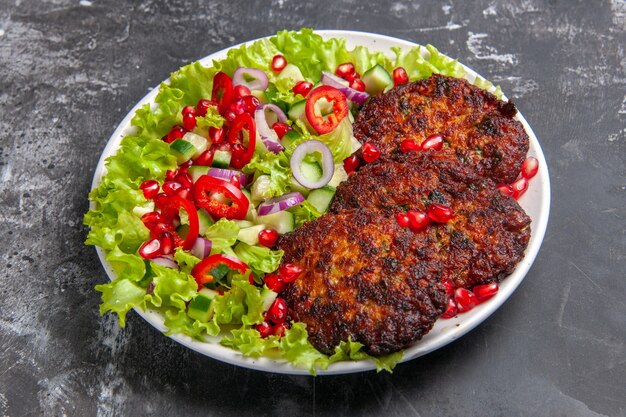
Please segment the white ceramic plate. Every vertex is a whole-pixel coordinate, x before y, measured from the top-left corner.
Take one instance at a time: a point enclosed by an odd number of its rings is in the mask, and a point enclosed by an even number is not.
[[[500,289],[496,296],[468,312],[449,320],[439,319],[431,331],[420,341],[406,350],[402,361],[410,360],[431,352],[459,338],[471,330],[487,318],[507,300],[522,281],[532,264],[538,252],[544,236],[548,220],[550,201],[550,188],[548,170],[544,156],[536,136],[522,115],[518,113],[517,118],[524,126],[530,138],[530,156],[534,156],[538,159],[540,168],[538,173],[530,182],[529,190],[518,201],[531,218],[532,235],[523,260],[519,263],[514,272],[500,284]],[[205,355],[228,363],[253,369],[279,373],[296,374],[308,374],[307,370],[294,367],[286,362],[264,358],[256,359],[244,357],[238,352],[220,345],[218,338],[211,338],[205,343],[197,341],[185,335],[175,335],[170,337],[185,346]],[[390,54],[390,47],[398,46],[406,49],[416,45],[411,42],[377,34],[349,31],[324,30],[317,32],[326,38],[333,37],[342,37],[346,39],[349,48],[359,45]],[[141,100],[127,115],[112,135],[102,154],[95,172],[92,188],[97,187],[105,171],[104,166],[105,159],[115,153],[123,136],[131,132],[130,120],[137,109],[147,103],[153,103],[159,88],[155,88]],[[334,363],[326,370],[319,370],[318,375],[350,373],[375,369],[373,362],[368,361]],[[154,311],[143,311],[135,309],[143,318],[160,331],[166,331],[160,314]],[[228,48],[205,57],[200,61],[206,66],[210,66],[213,60],[225,58]],[[114,273],[111,267],[105,260],[105,252],[97,247],[98,255],[110,279],[114,279]],[[468,73],[467,78],[471,81],[478,74],[465,66]]]

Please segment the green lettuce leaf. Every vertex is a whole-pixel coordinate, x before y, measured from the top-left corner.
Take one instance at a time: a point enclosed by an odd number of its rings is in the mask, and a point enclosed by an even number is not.
[[[185,310],[187,302],[194,298],[197,293],[198,286],[194,278],[186,273],[152,263],[151,268],[154,275],[152,282],[154,285],[153,292],[145,298],[155,307],[165,309],[170,308],[178,310]]]
[[[218,254],[223,252],[227,248],[235,244],[240,228],[235,222],[222,218],[212,225],[208,227],[207,231],[205,233],[205,237],[212,242],[211,254]]]
[[[294,214],[295,220],[295,224],[296,228],[300,227],[303,223],[314,220],[322,215],[309,201],[305,200],[304,202],[287,210]]]
[[[180,246],[175,250],[174,259],[179,266],[182,271],[190,275],[192,268],[201,261],[201,260],[190,253],[184,250]]]
[[[125,318],[128,311],[135,306],[145,308],[146,290],[128,279],[118,279],[106,284],[96,285],[95,289],[102,293],[102,302],[99,308],[101,316],[110,311],[117,314],[120,327],[125,327]]]
[[[375,357],[367,354],[362,349],[364,345],[360,343],[349,340],[348,342],[342,341],[339,345],[335,347],[335,352],[329,359],[330,363],[341,361],[356,360],[372,360],[376,364],[377,372],[384,370],[391,373],[396,364],[403,358],[403,352],[397,352],[387,355],[379,357]]]
[[[269,152],[262,155],[255,154],[251,161],[247,164],[243,171],[247,174],[254,174],[255,179],[264,174],[270,176],[270,183],[268,193],[270,197],[280,196],[286,193],[290,184],[292,174],[288,157],[283,151],[277,154]]]
[[[238,258],[249,266],[254,272],[261,273],[269,273],[276,270],[280,264],[281,259],[284,253],[282,250],[271,250],[266,247],[249,245],[243,242],[240,242],[235,246],[234,251]]]
[[[308,334],[306,330],[306,324],[302,323],[293,323],[292,327],[286,331],[284,336],[280,340],[280,348],[284,358],[296,366],[300,366],[306,368],[315,376],[317,368],[326,369],[330,362],[328,357],[314,348],[308,340]]]
[[[207,114],[204,116],[197,116],[196,119],[197,127],[201,129],[207,130],[212,127],[220,128],[224,125],[225,120],[219,113],[216,106],[210,106],[207,111]]]
[[[239,328],[231,331],[231,337],[226,336],[219,342],[223,345],[239,351],[245,356],[256,358],[270,354],[276,354],[277,349],[279,346],[279,338],[276,336],[270,336],[266,338],[262,338],[257,330],[250,328]]]

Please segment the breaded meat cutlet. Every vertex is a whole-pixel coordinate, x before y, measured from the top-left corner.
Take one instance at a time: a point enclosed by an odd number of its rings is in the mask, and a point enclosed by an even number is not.
[[[295,264],[303,268],[303,274],[281,294],[287,303],[289,320],[306,323],[310,341],[316,349],[327,354],[334,354],[334,348],[342,341],[352,340],[363,344],[366,353],[378,356],[402,350],[413,344],[429,331],[448,303],[445,288],[438,278],[440,267],[436,261],[435,242],[432,236],[417,236],[397,224],[395,220],[374,212],[360,211],[343,211],[335,214],[326,214],[294,231],[279,237],[278,248],[284,250],[283,262]]]
[[[354,125],[354,136],[363,143],[370,143],[378,148],[383,159],[399,151],[402,140],[411,139],[420,144],[431,134],[442,134],[445,143],[442,152],[458,159],[461,163],[475,166],[480,174],[491,178],[498,183],[512,183],[518,175],[529,148],[529,138],[521,123],[513,117],[518,113],[512,102],[504,102],[485,90],[472,85],[466,80],[435,74],[426,79],[402,85],[371,99],[360,111]]]
[[[377,212],[392,220],[397,213],[410,209],[425,211],[430,203],[438,203],[451,207],[455,217],[443,225],[434,223],[414,234],[418,236],[425,235],[423,241],[431,242],[433,247],[428,249],[437,253],[436,257],[442,268],[441,278],[449,278],[459,287],[471,288],[476,285],[499,281],[510,273],[521,259],[530,238],[530,219],[515,200],[499,191],[493,181],[478,174],[473,167],[459,164],[438,152],[430,151],[399,154],[391,158],[366,165],[339,186],[329,211],[334,212],[357,208]]]

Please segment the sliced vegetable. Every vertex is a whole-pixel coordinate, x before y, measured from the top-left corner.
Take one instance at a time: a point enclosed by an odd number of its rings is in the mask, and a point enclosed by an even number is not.
[[[329,148],[323,143],[317,140],[309,140],[298,145],[295,149],[290,159],[290,163],[294,178],[302,185],[310,189],[315,189],[320,188],[327,184],[333,176],[334,172],[334,163],[333,156]],[[321,176],[316,178],[309,176],[303,168],[303,163],[305,159],[312,160],[321,168]]]
[[[171,224],[175,221],[175,216],[179,214],[179,210],[183,208],[187,215],[189,231],[182,242],[181,246],[186,250],[190,250],[198,236],[199,228],[198,214],[195,205],[190,201],[181,197],[176,195],[168,198],[164,200],[164,204],[161,209],[161,214],[165,222]]]
[[[231,162],[232,156],[231,151],[225,150],[219,150],[219,149],[215,151],[212,162],[212,166],[218,168],[228,168]]]
[[[267,75],[262,70],[251,68],[240,67],[234,72],[232,81],[234,86],[238,86],[241,85],[246,87],[250,90],[265,90],[268,86],[269,81]]]
[[[233,98],[233,84],[231,78],[224,72],[220,71],[214,76],[212,89],[211,100],[217,103],[219,113],[223,115],[228,110]]]
[[[212,246],[212,242],[209,240],[199,237],[198,237],[191,250],[191,253],[196,257],[200,259],[204,259],[210,254]]]
[[[288,193],[281,196],[270,199],[260,204],[258,208],[258,212],[259,216],[264,216],[286,210],[299,204],[306,200],[304,198],[299,192],[291,192],[293,193]]]
[[[257,108],[255,112],[254,118],[257,130],[259,133],[263,142],[269,151],[275,153],[281,152],[284,148],[280,143],[278,135],[275,130],[270,127],[270,123],[272,125],[277,121],[284,124],[288,119],[284,112],[276,104],[265,104]],[[268,120],[269,117],[268,112],[269,111],[275,115],[275,120]]]
[[[257,220],[258,223],[266,225],[266,227],[276,230],[278,233],[282,234],[293,231],[295,228],[295,218],[294,214],[288,211],[281,211],[276,213],[258,217]]]
[[[322,84],[333,87],[344,93],[347,99],[352,101],[360,105],[364,104],[369,97],[368,93],[351,88],[349,83],[335,75],[325,71],[322,71],[322,76],[321,80]]]
[[[325,186],[325,187],[311,191],[308,197],[307,196],[307,201],[317,209],[321,213],[326,212],[334,196],[336,191],[334,187]]]
[[[161,256],[153,259],[152,260],[154,263],[168,268],[175,269],[179,269],[179,267],[177,263],[168,257]]]
[[[234,119],[229,129],[227,139],[229,143],[234,144],[232,153],[231,166],[237,169],[243,168],[252,158],[254,154],[256,141],[256,128],[254,120],[248,113],[242,113]]]
[[[237,271],[244,275],[249,268],[247,265],[235,257],[219,254],[215,254],[204,259],[193,268],[192,274],[200,288],[202,288],[204,284],[222,280],[231,270]]]
[[[307,119],[311,126],[320,134],[325,134],[333,131],[348,114],[348,109],[346,97],[342,92],[335,88],[330,86],[320,86],[311,91],[306,102],[306,106],[305,111]]]
[[[211,216],[219,218],[236,219],[244,219],[248,210],[249,201],[239,188],[227,181],[207,175],[199,178],[197,182],[193,184],[193,193],[196,203],[199,207],[204,208]]]
[[[365,85],[365,90],[368,94],[372,95],[376,95],[381,93],[390,88],[393,87],[394,83],[393,79],[390,75],[385,68],[378,64],[366,71],[363,75],[361,79]]]

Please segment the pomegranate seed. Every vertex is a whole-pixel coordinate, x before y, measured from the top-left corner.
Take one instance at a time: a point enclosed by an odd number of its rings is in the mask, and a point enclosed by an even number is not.
[[[275,324],[279,324],[284,322],[286,318],[287,312],[287,306],[285,301],[281,298],[277,297],[274,302],[270,307],[267,312],[267,318]]]
[[[449,298],[448,305],[445,312],[441,315],[441,318],[448,319],[452,318],[457,315],[458,311],[456,302],[453,298]]]
[[[174,240],[170,232],[163,232],[159,238],[160,245],[162,254],[167,255],[172,253],[174,244]]]
[[[203,166],[211,166],[212,164],[213,159],[214,155],[214,151],[213,149],[209,149],[204,152],[197,158],[193,161],[194,165]]]
[[[273,57],[272,60],[271,66],[273,71],[278,72],[283,70],[287,64],[287,61],[283,55],[278,54]]]
[[[483,302],[492,297],[498,292],[499,288],[498,283],[493,283],[478,285],[473,287],[472,291],[476,296],[479,302]]]
[[[514,193],[514,191],[510,184],[500,184],[496,186],[502,193],[507,195],[513,197]]]
[[[168,181],[174,181],[179,172],[177,171],[179,170],[167,170],[165,176],[165,180]]]
[[[238,85],[234,87],[233,94],[233,99],[234,99],[251,95],[251,91],[247,86],[243,85]]]
[[[442,149],[444,141],[442,136],[438,134],[433,134],[429,136],[428,136],[424,142],[421,145],[422,150],[428,150],[432,149],[436,151],[438,151]]]
[[[139,255],[145,259],[151,259],[156,257],[162,254],[160,250],[161,246],[159,239],[154,238],[143,243],[138,251]]]
[[[161,235],[166,232],[172,232],[174,229],[174,227],[165,223],[156,223],[150,230],[150,234],[152,238],[160,238]]]
[[[167,200],[168,202],[169,198],[165,193],[159,193],[153,198],[156,207],[160,209],[163,209],[167,204]]]
[[[145,213],[141,218],[142,221],[146,228],[151,229],[153,229],[156,225],[157,224],[162,222],[162,218],[159,212],[153,211],[154,212]]]
[[[209,139],[211,140],[212,144],[219,144],[223,142],[224,141],[225,135],[224,128],[220,128],[212,127],[209,130]]]
[[[513,193],[512,197],[517,200],[518,199],[525,193],[528,188],[528,181],[526,178],[522,177],[510,185],[513,191]]]
[[[401,142],[400,146],[400,150],[404,153],[421,150],[421,148],[419,144],[413,140],[409,139],[406,139]]]
[[[469,290],[465,288],[459,288],[455,290],[454,298],[457,305],[458,311],[461,313],[468,311],[475,307],[477,303],[477,298],[475,294]]]
[[[186,172],[181,172],[176,176],[175,181],[181,184],[182,186],[187,187],[191,187],[193,183],[191,176]]]
[[[376,160],[380,157],[380,152],[377,147],[369,143],[365,143],[363,146],[362,151],[363,158],[367,163],[372,162]]]
[[[422,211],[416,210],[407,210],[407,214],[409,221],[409,226],[413,232],[418,231],[423,228],[427,226],[430,222],[428,215]]]
[[[171,196],[175,195],[178,189],[182,187],[183,186],[179,183],[175,181],[166,181],[163,185],[163,191],[164,191],[166,195]]]
[[[248,95],[244,97],[243,98],[245,105],[245,111],[248,113],[253,114],[260,103],[258,98],[252,95]]]
[[[313,86],[314,85],[310,82],[306,81],[299,81],[292,89],[292,90],[295,94],[299,94],[303,96],[304,97],[306,97],[311,90]]]
[[[355,68],[353,64],[348,62],[349,63],[345,63],[338,65],[335,71],[335,74],[340,77],[344,79],[346,79],[352,75],[356,72]]]
[[[410,223],[409,216],[406,214],[408,213],[397,213],[395,216],[397,223],[402,227],[408,227]]]
[[[229,107],[229,111],[231,111],[237,115],[238,115],[242,114],[246,112],[246,103],[244,99],[245,98],[240,97],[238,98],[237,98],[231,103]]]
[[[266,247],[273,247],[276,242],[278,238],[278,232],[274,230],[270,229],[265,229],[261,231],[258,233],[259,244]]]
[[[348,75],[347,75],[344,79],[350,83],[352,83],[356,80],[360,78],[360,75],[356,72],[353,73]]]
[[[286,330],[289,329],[289,324],[285,322],[284,322],[274,326],[272,334],[279,337],[283,337],[285,333]]]
[[[207,115],[208,109],[212,106],[213,106],[217,107],[217,103],[214,102],[206,99],[200,99],[197,104],[196,107],[196,111],[197,115],[203,117]]]
[[[144,197],[149,200],[153,198],[158,194],[160,187],[159,183],[155,180],[145,180],[139,187],[143,192]]]
[[[181,173],[186,173],[189,167],[190,166],[194,163],[193,162],[192,160],[187,160],[189,161],[184,162],[181,164],[179,166],[178,172]]]
[[[428,211],[428,217],[432,220],[438,223],[445,223],[449,221],[453,216],[451,208],[437,203],[429,204]]]
[[[193,130],[196,126],[196,121],[195,112],[194,110],[194,114],[190,113],[187,113],[183,115],[183,126],[189,131]]]
[[[404,84],[408,82],[409,80],[408,75],[403,67],[398,67],[393,70],[393,76],[394,86],[396,86]]]
[[[265,338],[273,334],[273,330],[274,330],[271,324],[266,321],[256,325],[256,329],[260,334],[261,338]]]
[[[283,280],[279,275],[274,273],[269,274],[265,275],[264,280],[268,288],[278,293],[282,292],[286,288],[286,284]]]
[[[360,163],[359,158],[355,155],[353,155],[343,160],[344,171],[345,170],[347,174],[349,174],[355,171],[358,167]]]
[[[192,114],[195,118],[196,114],[196,110],[194,107],[190,106],[185,106],[182,110],[182,115],[184,116],[187,114]]]
[[[538,161],[536,158],[532,157],[528,157],[524,162],[521,169],[521,173],[523,178],[529,179],[533,177],[537,174],[539,168]]]
[[[238,115],[234,112],[229,110],[225,112],[224,117],[225,118],[227,122],[232,123],[236,117]]]
[[[176,195],[184,199],[188,200],[193,201],[193,194],[191,190],[191,187],[180,187],[176,193]]]
[[[175,125],[170,131],[167,136],[167,143],[171,143],[177,139],[178,139],[182,138],[187,131],[186,130],[186,129],[181,126],[177,125]]]
[[[276,133],[279,139],[282,139],[286,133],[290,130],[291,130],[291,127],[285,123],[280,122],[276,122],[272,127],[272,128]]]
[[[455,291],[456,287],[454,283],[450,280],[448,279],[443,279],[442,282],[446,289],[446,294],[451,297],[452,297]]]
[[[280,267],[278,272],[280,276],[285,283],[290,283],[294,281],[302,274],[303,270],[302,268],[294,264],[285,264]]]
[[[355,90],[363,92],[365,91],[366,87],[363,81],[357,78],[351,82],[350,87],[351,88]]]

